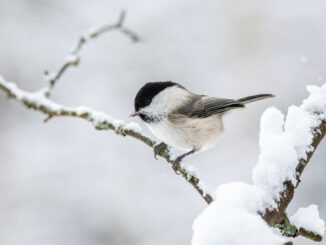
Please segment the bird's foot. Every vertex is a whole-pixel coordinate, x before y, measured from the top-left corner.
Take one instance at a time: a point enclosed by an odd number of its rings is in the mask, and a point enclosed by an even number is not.
[[[174,162],[174,165],[180,165],[181,161],[187,156],[192,154],[195,153],[196,150],[194,149],[190,151],[177,157],[173,162]]]
[[[180,165],[181,162],[184,157],[182,154],[181,156],[179,156],[173,161],[173,165]]]
[[[196,152],[196,150],[194,149],[184,154],[177,157],[173,162],[172,166],[175,172],[180,172],[180,167],[181,169],[180,165],[182,160],[187,156],[192,154]]]
[[[178,174],[180,174],[181,166],[182,165],[180,165],[182,161],[185,156],[186,155],[182,155],[180,156],[179,156],[173,161],[172,166],[173,170]]]
[[[161,143],[155,146],[154,147],[154,156],[156,160],[158,159],[157,156],[164,156],[167,152],[168,154],[169,148],[165,143],[161,142]]]
[[[172,166],[172,167],[175,172],[175,173],[180,174],[180,164],[182,160],[183,159],[178,157],[173,161]]]

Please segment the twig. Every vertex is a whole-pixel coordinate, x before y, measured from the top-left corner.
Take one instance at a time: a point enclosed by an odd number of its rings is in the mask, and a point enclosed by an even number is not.
[[[80,53],[82,49],[87,43],[93,39],[95,39],[105,33],[112,31],[119,31],[125,35],[129,38],[134,42],[138,42],[140,39],[138,35],[127,27],[124,27],[124,23],[126,18],[126,11],[122,11],[117,22],[113,24],[96,27],[91,29],[84,34],[80,36],[76,44],[70,53],[66,57],[65,61],[59,68],[56,72],[52,72],[46,71],[44,73],[44,77],[48,84],[47,90],[44,90],[46,97],[50,97],[52,91],[57,82],[68,69],[72,67],[78,66],[80,62]]]
[[[291,224],[287,216],[285,214],[285,217],[283,223],[279,224],[276,224],[275,227],[276,228],[280,229],[282,235],[289,237],[293,237],[302,236],[306,238],[317,242],[322,241],[322,236],[311,231],[309,231],[303,228],[298,228]]]

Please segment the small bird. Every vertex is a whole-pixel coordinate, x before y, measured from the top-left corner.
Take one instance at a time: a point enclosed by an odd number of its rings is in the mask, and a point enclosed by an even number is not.
[[[222,118],[227,112],[234,109],[243,108],[249,103],[267,98],[273,97],[273,94],[259,94],[242,98],[237,100],[220,98],[196,94],[188,90],[180,84],[168,81],[162,82],[150,82],[145,84],[138,92],[134,100],[134,106],[135,112],[129,116],[138,116],[145,122],[152,133],[163,142],[154,147],[155,158],[168,145],[180,150],[186,151],[186,153],[179,156],[175,159],[174,163],[180,163],[183,158],[193,153],[209,149],[215,145],[218,137],[223,131],[223,123]]]

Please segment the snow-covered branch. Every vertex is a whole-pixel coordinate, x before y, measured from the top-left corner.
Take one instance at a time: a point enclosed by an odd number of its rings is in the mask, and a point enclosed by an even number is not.
[[[320,88],[315,86],[308,86],[310,96],[304,101],[300,107],[292,106],[289,108],[287,116],[284,121],[283,114],[274,108],[268,110],[262,117],[262,123],[260,144],[262,149],[259,161],[254,171],[253,175],[254,183],[261,186],[269,195],[267,202],[268,205],[263,216],[270,226],[276,226],[284,228],[283,233],[289,236],[295,236],[302,235],[316,241],[321,241],[322,235],[299,227],[296,229],[288,222],[289,220],[286,214],[286,210],[294,195],[294,190],[300,183],[300,177],[320,142],[326,134],[326,84]]]
[[[319,217],[317,206],[312,206],[296,214],[289,219],[286,214],[286,210],[293,197],[295,188],[299,185],[302,172],[309,162],[318,145],[326,133],[326,84],[321,87],[308,86],[309,96],[300,107],[294,106],[289,107],[286,118],[277,108],[270,108],[265,111],[261,120],[260,143],[261,152],[258,162],[253,171],[253,184],[242,183],[238,182],[221,185],[216,191],[215,200],[195,221],[193,226],[194,232],[192,245],[227,244],[264,244],[278,245],[289,244],[287,240],[276,234],[270,227],[279,228],[284,236],[293,237],[300,235],[304,236],[315,241],[321,241],[325,228],[325,224]]]
[[[0,88],[8,97],[13,99],[27,107],[27,108],[42,112],[47,116],[46,121],[54,117],[61,117],[63,116],[80,118],[92,123],[97,130],[113,130],[118,135],[125,136],[129,136],[141,141],[152,148],[157,144],[154,140],[142,134],[139,125],[133,122],[126,123],[119,119],[115,119],[108,115],[85,106],[75,107],[66,106],[55,102],[47,97],[44,92],[44,89],[34,92],[29,92],[19,89],[15,83],[7,81],[2,77],[0,75]],[[212,202],[212,198],[205,189],[203,182],[201,182],[195,171],[187,166],[183,166],[179,164],[176,167],[174,164],[174,171],[184,177],[198,192],[205,200],[208,203]],[[173,166],[174,161],[171,156],[169,149],[165,149],[158,154]]]
[[[80,118],[92,123],[97,130],[112,130],[117,134],[123,136],[129,136],[141,141],[152,148],[157,144],[154,140],[142,134],[139,126],[135,123],[126,123],[121,120],[113,118],[106,114],[84,106],[76,107],[67,106],[57,103],[50,99],[51,91],[68,68],[78,65],[80,60],[79,54],[85,44],[105,33],[114,30],[119,31],[135,42],[141,40],[136,33],[124,26],[126,14],[124,10],[115,24],[101,26],[92,28],[80,37],[72,51],[66,57],[66,59],[57,72],[46,72],[45,77],[48,84],[43,88],[35,92],[28,92],[17,87],[16,83],[7,81],[0,74],[0,88],[8,97],[16,100],[28,108],[39,111],[47,115],[45,122],[55,117],[66,116]],[[164,158],[172,166],[175,173],[185,178],[198,192],[207,203],[213,202],[212,196],[205,190],[205,185],[199,178],[197,174],[191,166],[184,166],[179,164],[175,165],[171,155],[169,149],[163,149],[158,155]]]

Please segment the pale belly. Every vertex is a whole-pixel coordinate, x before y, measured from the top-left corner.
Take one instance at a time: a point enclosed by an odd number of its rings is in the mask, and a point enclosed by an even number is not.
[[[168,145],[181,150],[188,151],[195,149],[196,151],[205,150],[214,146],[218,137],[223,131],[223,126],[221,118],[217,116],[213,116],[208,118],[188,119],[183,119],[173,123],[173,127],[169,120],[165,119],[157,123],[151,124],[147,124],[150,130],[155,136]]]

